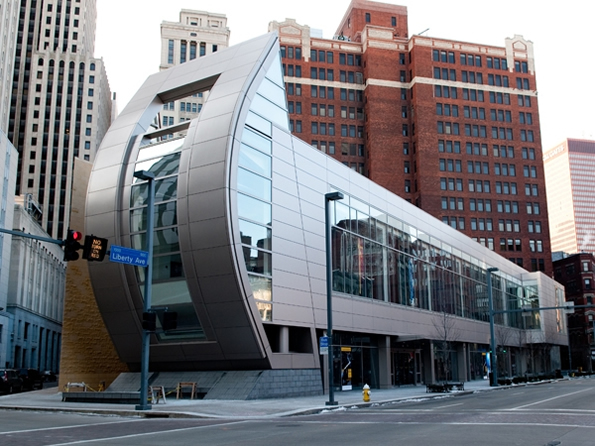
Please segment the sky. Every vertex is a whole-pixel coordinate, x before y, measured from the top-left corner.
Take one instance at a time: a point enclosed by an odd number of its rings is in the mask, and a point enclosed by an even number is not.
[[[504,47],[506,38],[521,35],[534,44],[542,143],[544,151],[569,138],[595,139],[595,22],[595,3],[591,0],[567,0],[563,2],[549,2],[541,0],[500,0],[496,2],[476,0],[385,0],[384,3],[406,6],[408,10],[409,35],[418,34],[428,29],[423,35],[451,40]],[[160,25],[162,21],[178,21],[181,8],[226,14],[231,46],[267,32],[269,22],[293,18],[299,23],[322,31],[324,38],[332,38],[351,0],[300,0],[295,2],[276,0],[220,0],[213,2],[198,0],[168,0],[164,2],[149,2],[145,0],[97,0],[97,20],[95,57],[104,59],[111,90],[117,94],[118,107],[121,111],[148,76],[158,71],[160,54]]]

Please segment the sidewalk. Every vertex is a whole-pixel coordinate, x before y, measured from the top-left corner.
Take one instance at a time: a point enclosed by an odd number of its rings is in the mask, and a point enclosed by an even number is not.
[[[326,410],[342,410],[356,406],[365,406],[424,398],[446,398],[491,389],[487,380],[465,382],[465,391],[453,391],[449,393],[426,393],[425,385],[400,387],[391,389],[371,389],[371,403],[363,403],[362,391],[335,392],[334,399],[338,402],[338,406],[325,406],[329,395],[279,399],[245,400],[195,400],[183,399],[177,400],[170,395],[165,403],[154,404],[150,411],[136,411],[134,405],[62,402],[62,393],[57,387],[9,395],[0,396],[0,409],[20,410],[55,411],[119,415],[125,416],[172,417],[229,418],[265,418],[317,413]]]

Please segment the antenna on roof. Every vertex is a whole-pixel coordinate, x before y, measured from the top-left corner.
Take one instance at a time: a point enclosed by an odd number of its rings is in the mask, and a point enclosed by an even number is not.
[[[426,29],[418,34],[419,35],[421,35],[428,31],[429,31],[430,28],[426,28]]]

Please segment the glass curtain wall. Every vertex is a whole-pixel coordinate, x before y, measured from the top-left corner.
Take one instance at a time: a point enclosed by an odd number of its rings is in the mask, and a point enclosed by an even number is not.
[[[154,225],[152,307],[158,315],[158,324],[165,309],[178,313],[178,329],[166,332],[156,332],[160,340],[175,339],[204,339],[205,336],[193,306],[185,278],[180,252],[177,223],[177,177],[181,149],[185,138],[179,138],[162,142],[155,139],[140,148],[135,170],[146,170],[155,174],[155,202]],[[139,250],[146,250],[146,233],[148,182],[135,178],[131,191],[130,225],[131,229],[131,248]],[[141,292],[144,292],[145,268],[137,267],[136,271]]]
[[[457,249],[423,232],[352,197],[346,195],[345,199],[331,203],[333,213],[332,246],[333,290],[354,296],[446,313],[477,320],[489,321],[486,274],[487,266]],[[492,287],[495,311],[514,309],[529,305],[538,305],[537,286],[524,289],[521,282],[509,276],[492,274]],[[496,323],[513,327],[524,328],[521,316],[508,316],[496,314]]]
[[[272,135],[273,124],[288,130],[286,99],[279,55],[277,55],[251,102],[250,110],[241,137],[238,166],[237,198],[240,233],[246,267],[253,295],[262,320],[271,322],[273,317],[272,274]]]

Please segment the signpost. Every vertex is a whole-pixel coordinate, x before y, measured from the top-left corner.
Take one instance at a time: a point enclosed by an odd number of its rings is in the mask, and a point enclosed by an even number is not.
[[[115,245],[111,245],[110,250],[110,261],[120,263],[136,266],[142,267],[146,267],[148,265],[149,257],[149,253],[146,251],[137,250],[129,248],[119,246]]]
[[[319,338],[319,345],[320,355],[328,355],[329,342],[329,338],[327,336],[323,336]]]

